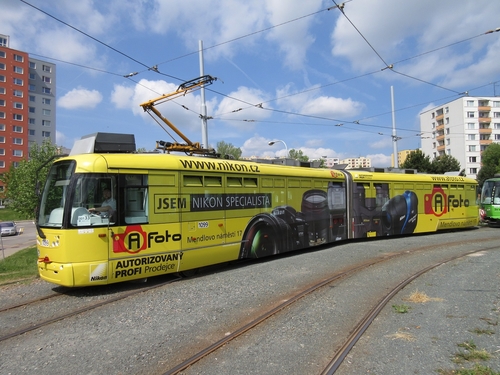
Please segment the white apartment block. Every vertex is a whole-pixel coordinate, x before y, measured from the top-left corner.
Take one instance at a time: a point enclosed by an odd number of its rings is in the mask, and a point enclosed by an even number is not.
[[[359,157],[357,158],[349,158],[341,160],[340,159],[340,164],[347,164],[346,169],[370,168],[371,168],[371,159],[369,158],[363,157]]]
[[[422,153],[430,156],[431,160],[437,156],[446,154],[455,157],[460,163],[461,169],[465,170],[467,177],[476,178],[481,166],[481,153],[491,142],[500,143],[500,97],[463,97],[434,108],[420,114],[421,146]]]

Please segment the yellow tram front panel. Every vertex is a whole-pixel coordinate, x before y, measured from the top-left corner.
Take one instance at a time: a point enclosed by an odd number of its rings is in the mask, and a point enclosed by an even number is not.
[[[109,282],[108,261],[109,236],[107,227],[95,227],[75,230],[43,229],[45,238],[37,237],[38,269],[41,278],[50,282],[66,286],[107,284]]]

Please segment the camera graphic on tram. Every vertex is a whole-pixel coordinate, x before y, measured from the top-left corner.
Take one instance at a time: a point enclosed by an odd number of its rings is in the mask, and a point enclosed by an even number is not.
[[[372,236],[381,236],[413,233],[417,225],[418,213],[418,200],[416,194],[411,191],[406,191],[402,194],[389,198],[389,184],[379,184],[376,188],[376,198],[366,198],[365,187],[361,184],[354,184],[351,200],[352,210],[347,209],[346,189],[344,182],[329,182],[327,191],[316,189],[309,190],[303,193],[300,211],[289,205],[285,205],[274,207],[271,213],[264,213],[254,216],[249,222],[243,235],[239,258],[258,258],[346,239],[348,238],[348,228],[347,223],[351,223],[351,238],[360,238]]]

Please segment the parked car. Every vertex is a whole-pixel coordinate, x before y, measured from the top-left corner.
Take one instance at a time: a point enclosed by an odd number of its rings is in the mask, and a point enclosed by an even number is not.
[[[1,234],[1,236],[6,236],[17,235],[18,233],[17,224],[16,226],[15,222],[9,221],[5,221],[7,222],[0,222]]]

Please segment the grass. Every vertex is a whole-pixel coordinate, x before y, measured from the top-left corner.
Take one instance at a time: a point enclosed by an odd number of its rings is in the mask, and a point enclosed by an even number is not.
[[[443,299],[439,298],[432,298],[427,296],[425,292],[421,292],[417,290],[416,290],[408,297],[404,299],[406,301],[416,303],[426,303],[432,301],[443,301]]]
[[[438,373],[442,375],[500,375],[500,372],[497,372],[488,367],[476,364],[472,369],[447,370],[438,370]]]
[[[395,311],[395,312],[403,314],[404,313],[408,313],[410,308],[410,307],[404,304],[400,305],[392,305],[392,306]]]
[[[0,209],[0,221],[17,221],[22,220],[24,219],[20,217],[20,214],[9,208],[2,208],[4,209]]]
[[[471,340],[458,344],[459,347],[464,349],[455,354],[454,362],[458,363],[462,363],[465,361],[471,361],[488,360],[491,358],[491,354],[486,351],[487,350],[482,349],[478,349],[475,343]]]
[[[9,283],[15,281],[29,279],[35,279],[38,275],[36,259],[37,261],[37,254],[36,245],[19,251],[12,255],[4,259],[0,259],[0,285]]]

